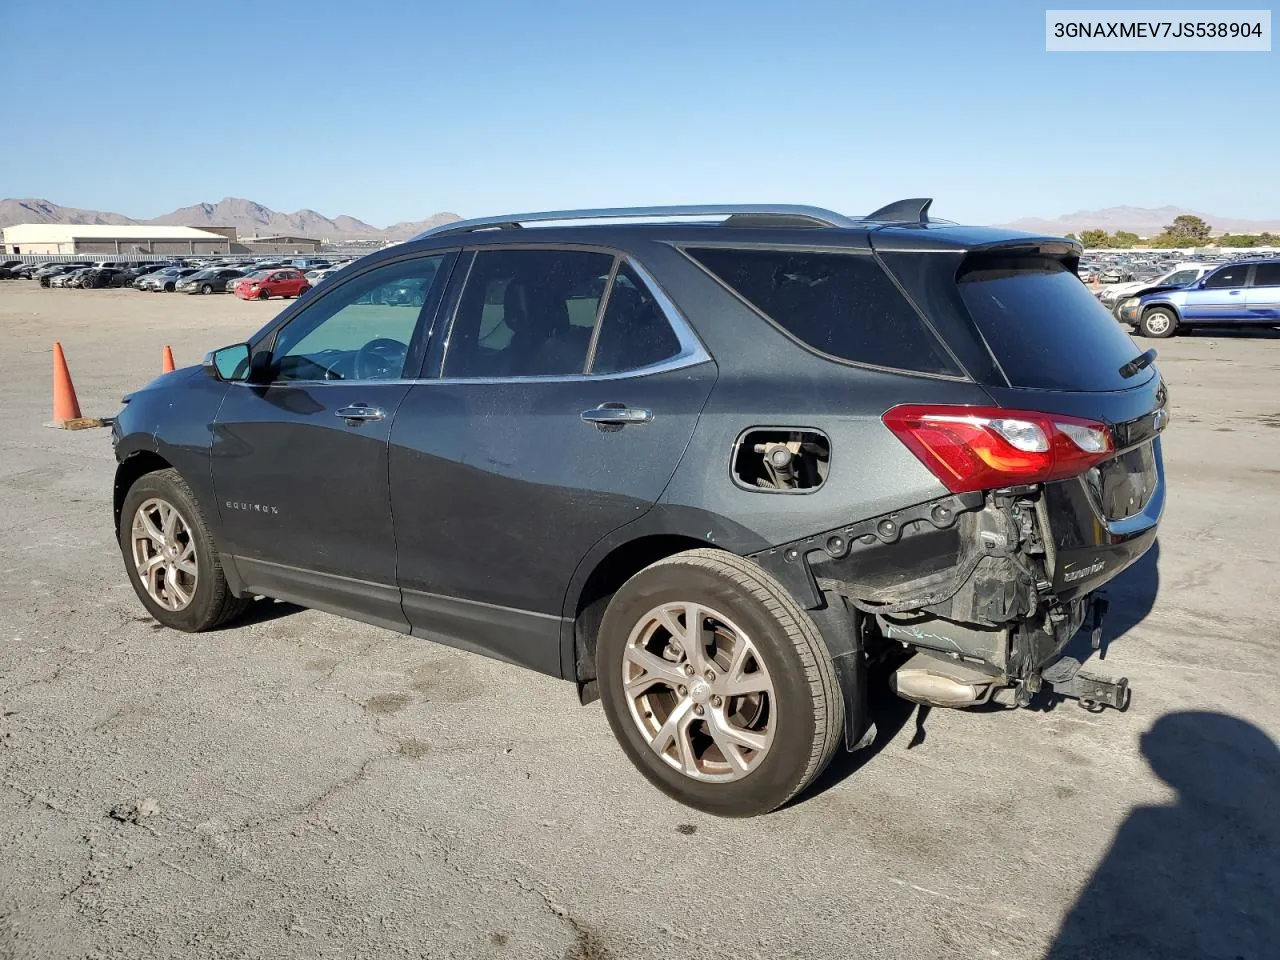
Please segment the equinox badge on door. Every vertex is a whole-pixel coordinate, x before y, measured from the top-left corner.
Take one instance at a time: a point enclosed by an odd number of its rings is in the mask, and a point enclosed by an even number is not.
[[[278,514],[279,510],[277,506],[252,503],[229,501],[224,501],[226,509],[269,514]]]

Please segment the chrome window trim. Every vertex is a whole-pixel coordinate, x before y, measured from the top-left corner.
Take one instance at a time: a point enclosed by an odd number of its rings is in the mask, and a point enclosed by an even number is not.
[[[655,375],[712,362],[712,358],[686,318],[650,271],[628,254],[615,252],[615,264],[624,263],[632,269],[648,289],[663,313],[680,346],[679,352],[674,356],[654,364],[619,372],[603,374],[582,373],[561,375],[493,378],[435,377],[380,379],[330,379],[274,381],[267,383],[253,383],[246,381],[228,381],[233,384],[257,389],[355,385],[385,385],[394,386],[432,384],[558,383],[612,381]],[[450,316],[444,347],[447,356],[448,340],[452,334],[454,316]],[[463,281],[464,288],[475,262],[474,256]],[[537,245],[537,249],[559,249],[554,246]]]

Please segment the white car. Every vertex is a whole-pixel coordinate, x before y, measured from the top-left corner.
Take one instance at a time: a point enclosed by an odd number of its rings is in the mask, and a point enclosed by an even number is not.
[[[322,280],[341,270],[348,265],[348,261],[330,266],[309,271],[307,271],[304,275],[309,282],[314,286],[318,285]]]
[[[1122,301],[1142,291],[1159,286],[1185,286],[1198,280],[1214,267],[1213,265],[1197,262],[1184,262],[1178,264],[1165,274],[1155,278],[1108,285],[1102,288],[1098,293],[1098,299],[1112,311]]]

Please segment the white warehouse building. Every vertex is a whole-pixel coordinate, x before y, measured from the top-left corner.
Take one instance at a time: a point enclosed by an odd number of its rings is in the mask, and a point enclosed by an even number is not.
[[[186,226],[144,225],[17,224],[3,229],[3,252],[11,255],[72,254],[223,254],[230,252],[231,239],[221,234]]]

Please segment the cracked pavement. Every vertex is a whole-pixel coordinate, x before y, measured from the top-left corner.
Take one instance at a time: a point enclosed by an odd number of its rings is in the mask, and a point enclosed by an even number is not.
[[[816,790],[785,810],[751,821],[719,820],[678,806],[648,786],[615,746],[598,705],[579,708],[574,687],[494,661],[288,605],[260,602],[241,626],[196,636],[166,631],[149,619],[127,583],[110,524],[113,461],[107,431],[48,431],[50,341],[63,341],[85,415],[113,415],[121,394],[157,374],[164,342],[184,364],[257,328],[280,305],[124,291],[53,291],[11,281],[0,284],[0,398],[8,414],[0,449],[0,958],[440,957],[603,958],[1254,956],[1252,944],[1279,937],[1275,741],[1280,732],[1276,542],[1280,542],[1280,338],[1200,335],[1158,344],[1174,410],[1165,450],[1171,494],[1157,557],[1115,586],[1109,655],[1097,671],[1130,677],[1133,709],[1092,716],[1067,703],[1047,712],[931,712],[918,747],[906,709],[888,698],[876,707],[882,735],[874,752],[841,759]],[[1194,711],[1239,718],[1226,740],[1191,724],[1186,755],[1215,758],[1205,797],[1150,764],[1158,724]],[[1198,850],[1196,863],[1146,861],[1117,839],[1153,811],[1180,811],[1177,831],[1147,830],[1139,847]],[[1160,896],[1134,902],[1128,919],[1087,898],[1118,877],[1117,891],[1150,885]],[[1220,909],[1222,930],[1181,930],[1178,915]],[[1098,939],[1128,922],[1132,935]]]

